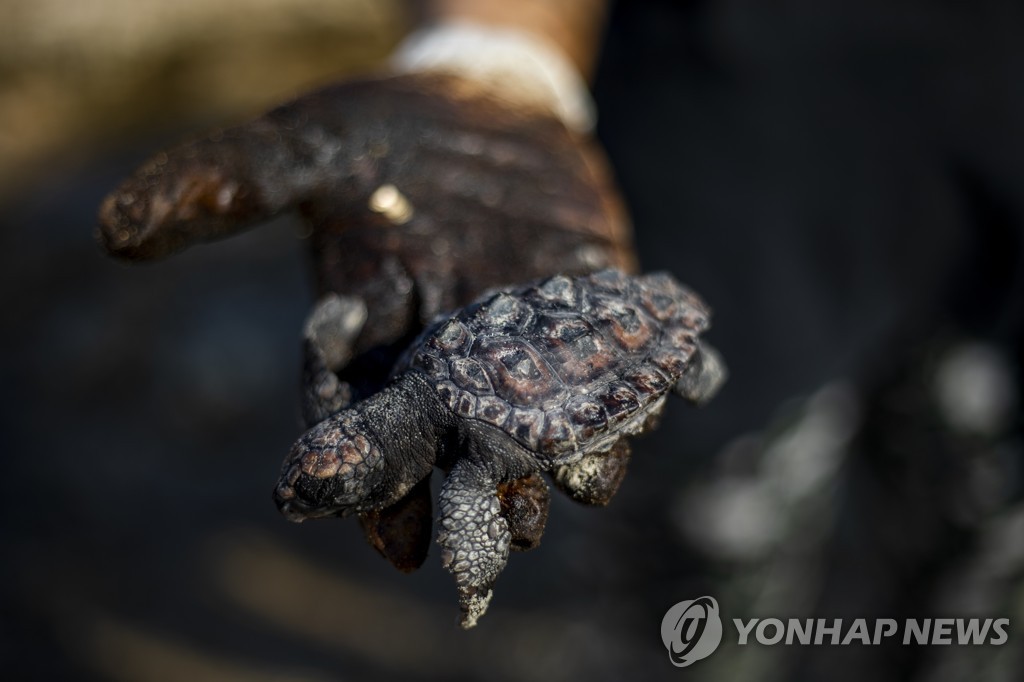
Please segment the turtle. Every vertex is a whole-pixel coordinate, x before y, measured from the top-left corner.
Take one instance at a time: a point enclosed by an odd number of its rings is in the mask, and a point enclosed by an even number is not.
[[[700,405],[717,392],[725,377],[724,365],[716,352],[698,337],[709,328],[710,311],[702,299],[665,272],[633,277],[613,268],[580,276],[558,275],[530,284],[489,293],[432,323],[404,352],[384,389],[319,423],[300,437],[286,457],[273,495],[280,510],[289,520],[349,515],[388,507],[428,480],[435,465],[447,472],[439,496],[439,543],[442,564],[453,574],[459,595],[462,627],[473,627],[486,610],[515,537],[538,533],[545,519],[528,513],[512,519],[502,515],[501,488],[511,482],[540,480],[539,473],[549,473],[555,485],[580,502],[603,505],[616,493],[631,454],[627,438],[641,433],[660,416],[670,391]]]
[[[153,155],[102,202],[97,237],[111,255],[133,262],[161,259],[197,243],[230,236],[293,209],[303,216],[312,262],[315,303],[303,330],[302,421],[306,429],[383,388],[399,355],[436,315],[467,304],[489,289],[561,273],[582,274],[609,267],[636,269],[629,221],[614,189],[605,158],[591,139],[570,132],[561,121],[481,92],[472,82],[443,74],[382,74],[332,84],[296,98],[246,123],[214,130]],[[427,486],[417,486],[391,507],[359,515],[369,541],[398,569],[411,572],[424,562],[431,537],[431,502]],[[546,515],[545,490],[535,478],[502,487],[502,513],[524,518]],[[519,550],[536,546],[540,536],[524,534],[512,545]]]

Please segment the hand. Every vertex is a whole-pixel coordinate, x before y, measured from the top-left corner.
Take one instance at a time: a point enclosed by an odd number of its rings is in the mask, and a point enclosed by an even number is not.
[[[523,281],[557,272],[582,272],[609,266],[632,268],[629,230],[601,158],[589,139],[570,133],[553,115],[522,109],[474,91],[473,83],[436,75],[407,75],[342,84],[307,95],[240,127],[220,130],[154,156],[104,201],[100,215],[100,239],[112,255],[133,260],[159,259],[197,242],[225,237],[289,209],[299,209],[310,223],[319,294],[334,292],[362,298],[369,313],[354,353],[399,340],[439,312],[457,306],[490,287]]]
[[[555,273],[577,274],[611,266],[632,271],[634,263],[629,227],[599,150],[587,136],[569,131],[558,117],[534,105],[499,99],[474,81],[432,74],[408,74],[341,84],[304,96],[242,126],[217,131],[154,156],[103,202],[100,215],[99,239],[113,256],[134,260],[158,259],[202,241],[226,237],[287,210],[298,209],[310,225],[318,294],[323,302],[311,316],[306,335],[306,417],[310,423],[382,387],[400,350],[437,314],[464,304],[489,288],[532,280]],[[429,487],[418,485],[402,503],[362,518],[370,541],[403,571],[418,567],[425,555],[430,533]],[[532,482],[520,505],[516,485],[509,488],[508,508],[525,507],[546,518],[547,497]],[[513,544],[535,546],[540,532],[533,527]]]

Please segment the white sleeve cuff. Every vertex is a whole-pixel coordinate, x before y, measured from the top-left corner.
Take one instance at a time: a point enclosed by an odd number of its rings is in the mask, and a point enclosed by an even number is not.
[[[527,31],[461,21],[440,23],[416,31],[406,38],[391,57],[390,68],[399,73],[422,72],[445,72],[476,81],[506,99],[545,108],[561,118],[569,129],[584,133],[592,131],[596,121],[595,106],[583,78],[559,48],[545,39]]]

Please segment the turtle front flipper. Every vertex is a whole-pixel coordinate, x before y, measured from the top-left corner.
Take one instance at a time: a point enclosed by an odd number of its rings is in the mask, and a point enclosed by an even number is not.
[[[437,540],[442,550],[441,558],[443,566],[454,575],[458,589],[461,612],[460,626],[467,629],[475,626],[478,620],[486,611],[492,595],[492,586],[507,562],[512,538],[507,520],[500,515],[501,507],[497,493],[497,481],[484,467],[469,460],[464,459],[457,462],[446,479],[440,494],[440,529]]]
[[[353,398],[351,386],[338,378],[337,373],[346,366],[353,356],[353,346],[367,319],[367,309],[365,303],[357,297],[328,294],[319,301],[307,319],[304,332],[303,388],[302,413],[306,427],[310,428],[332,415],[349,406]]]
[[[409,573],[419,568],[425,560],[428,553],[432,530],[432,503],[430,491],[430,480],[428,476],[413,488],[404,498],[384,509],[361,513],[359,519],[368,540],[381,554],[401,572]]]
[[[572,499],[583,504],[599,506],[607,505],[618,489],[625,475],[631,453],[629,442],[624,438],[619,438],[608,451],[589,453],[573,464],[556,467],[553,472],[554,483]]]
[[[694,356],[687,368],[674,386],[674,392],[681,397],[698,406],[703,405],[716,395],[728,376],[727,368],[718,351],[702,341],[699,345],[699,351]]]

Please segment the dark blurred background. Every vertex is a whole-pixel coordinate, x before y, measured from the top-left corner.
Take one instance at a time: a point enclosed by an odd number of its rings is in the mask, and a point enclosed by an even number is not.
[[[631,209],[644,270],[669,269],[709,299],[717,315],[710,337],[727,359],[733,376],[721,396],[698,412],[673,403],[660,430],[638,442],[625,485],[607,510],[584,509],[556,495],[542,547],[510,559],[487,617],[475,631],[458,631],[453,586],[434,555],[412,576],[400,576],[367,546],[355,522],[285,523],[269,499],[282,457],[298,432],[299,329],[312,300],[303,227],[289,218],[150,266],[127,266],[104,257],[92,236],[96,210],[105,193],[153,151],[193,131],[241,120],[312,87],[377,65],[411,26],[404,4],[366,0],[254,0],[157,2],[9,0],[0,7],[0,248],[4,319],[0,433],[5,473],[0,505],[0,668],[13,679],[182,680],[487,679],[922,680],[1024,680],[1024,521],[1020,391],[1024,308],[1024,8],[1014,2],[619,2],[613,11],[595,87],[601,134]],[[704,594],[718,598],[725,617],[1011,617],[1010,641],[1002,647],[729,647],[684,672],[671,667],[660,639],[661,616],[672,604]]]

